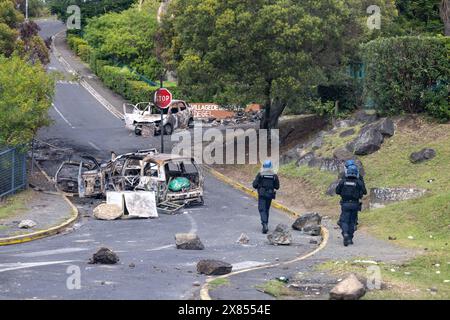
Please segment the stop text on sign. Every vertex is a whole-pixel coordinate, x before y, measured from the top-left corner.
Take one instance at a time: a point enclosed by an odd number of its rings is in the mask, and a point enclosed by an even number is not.
[[[160,88],[155,92],[154,101],[155,104],[158,108],[163,109],[168,108],[172,101],[172,95],[170,91],[165,88]]]

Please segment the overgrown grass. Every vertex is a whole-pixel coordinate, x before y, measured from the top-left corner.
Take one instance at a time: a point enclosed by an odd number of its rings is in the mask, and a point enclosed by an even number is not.
[[[25,211],[27,209],[26,204],[27,200],[31,197],[31,195],[30,191],[23,191],[14,195],[7,197],[5,201],[2,203],[0,203],[0,219],[7,218],[15,214],[21,213]]]
[[[323,190],[323,194],[325,192],[327,187],[334,181],[335,181],[338,175],[325,171],[321,171],[316,168],[306,167],[308,166],[302,166],[298,167],[294,162],[290,163],[280,167],[279,174],[287,177],[294,178],[301,178],[305,179],[313,185],[319,189]]]
[[[268,294],[278,299],[280,298],[287,297],[293,297],[297,296],[297,297],[301,295],[299,292],[289,288],[287,288],[283,282],[276,280],[269,280],[262,285],[256,286],[256,288],[267,294]]]
[[[227,278],[218,278],[213,280],[208,284],[211,289],[215,289],[222,286],[229,285],[230,283],[229,279]]]
[[[334,150],[341,147],[345,147],[348,143],[355,139],[359,133],[362,125],[358,125],[354,127],[355,133],[349,136],[344,137],[340,137],[341,133],[350,129],[351,128],[340,128],[333,134],[324,136],[322,146],[314,152],[316,155],[321,157],[328,158],[332,158]]]

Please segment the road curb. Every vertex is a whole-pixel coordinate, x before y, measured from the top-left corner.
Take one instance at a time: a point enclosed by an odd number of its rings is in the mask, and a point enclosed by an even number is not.
[[[287,265],[304,260],[314,255],[326,247],[328,243],[329,235],[328,229],[321,225],[321,235],[323,240],[316,249],[304,255],[297,257],[292,260],[254,267],[233,272],[226,275],[213,277],[208,277],[205,283],[200,290],[200,300],[212,300],[209,294],[209,283],[216,279],[228,278],[235,275],[247,272],[270,268]],[[257,193],[253,190],[227,177],[211,167],[205,165],[204,167],[208,172],[221,181],[230,185],[236,189],[244,192],[257,199]],[[283,211],[291,216],[295,217],[299,216],[296,212],[273,200],[272,206]]]
[[[11,237],[4,238],[0,238],[0,246],[10,245],[23,243],[28,242],[35,240],[40,239],[61,233],[64,229],[68,227],[72,224],[78,219],[79,215],[79,211],[65,195],[58,190],[58,194],[67,202],[72,209],[72,213],[70,218],[60,224],[45,230],[41,230],[33,233]],[[40,165],[36,161],[35,164],[42,173],[48,181],[52,182],[51,178],[47,175]]]

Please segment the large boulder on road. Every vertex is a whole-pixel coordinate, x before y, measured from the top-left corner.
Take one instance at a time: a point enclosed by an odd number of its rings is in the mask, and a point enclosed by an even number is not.
[[[114,220],[119,218],[123,215],[123,211],[118,205],[112,204],[108,204],[104,203],[99,205],[93,210],[93,214],[96,219],[103,220]]]
[[[222,261],[216,260],[212,260],[206,259],[208,260],[202,260],[198,262],[197,267],[197,272],[201,274],[210,275],[224,275],[230,273],[232,270],[232,265],[228,263]]]
[[[116,253],[107,248],[103,247],[104,248],[100,248],[96,253],[95,252],[89,262],[91,264],[115,264],[120,260]]]
[[[296,230],[302,231],[306,228],[316,227],[321,225],[321,219],[322,219],[319,213],[315,212],[311,212],[303,215],[296,219],[297,220],[293,223],[292,228]]]
[[[193,233],[180,233],[175,235],[176,244],[176,248],[178,249],[187,250],[203,250],[204,246],[197,235]]]
[[[27,219],[19,222],[18,227],[22,229],[27,229],[35,227],[38,224],[32,220],[28,219]]]
[[[354,153],[357,155],[368,155],[373,153],[379,150],[384,139],[383,135],[379,131],[374,128],[372,128],[362,133],[355,141],[354,148]]]
[[[292,236],[287,225],[282,224],[278,224],[272,233],[267,236],[268,239],[270,244],[277,245],[290,245],[292,241]]]
[[[436,156],[436,152],[434,149],[426,148],[425,148],[421,150],[422,151],[412,153],[410,156],[410,161],[413,163],[419,163],[432,159]]]
[[[331,290],[329,294],[331,300],[356,300],[360,298],[364,295],[366,291],[364,286],[357,278],[354,274],[352,274],[343,280],[339,283]]]

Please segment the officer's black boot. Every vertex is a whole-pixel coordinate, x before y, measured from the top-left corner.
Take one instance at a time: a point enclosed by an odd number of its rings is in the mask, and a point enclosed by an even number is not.
[[[343,237],[343,243],[346,248],[350,243],[351,240],[350,239],[348,234],[344,234]]]
[[[349,246],[350,245],[351,245],[355,244],[353,243],[353,239],[351,237],[348,241]]]
[[[267,234],[269,229],[268,230],[268,225],[265,223],[263,223],[262,226],[263,226],[262,231],[263,234]]]

